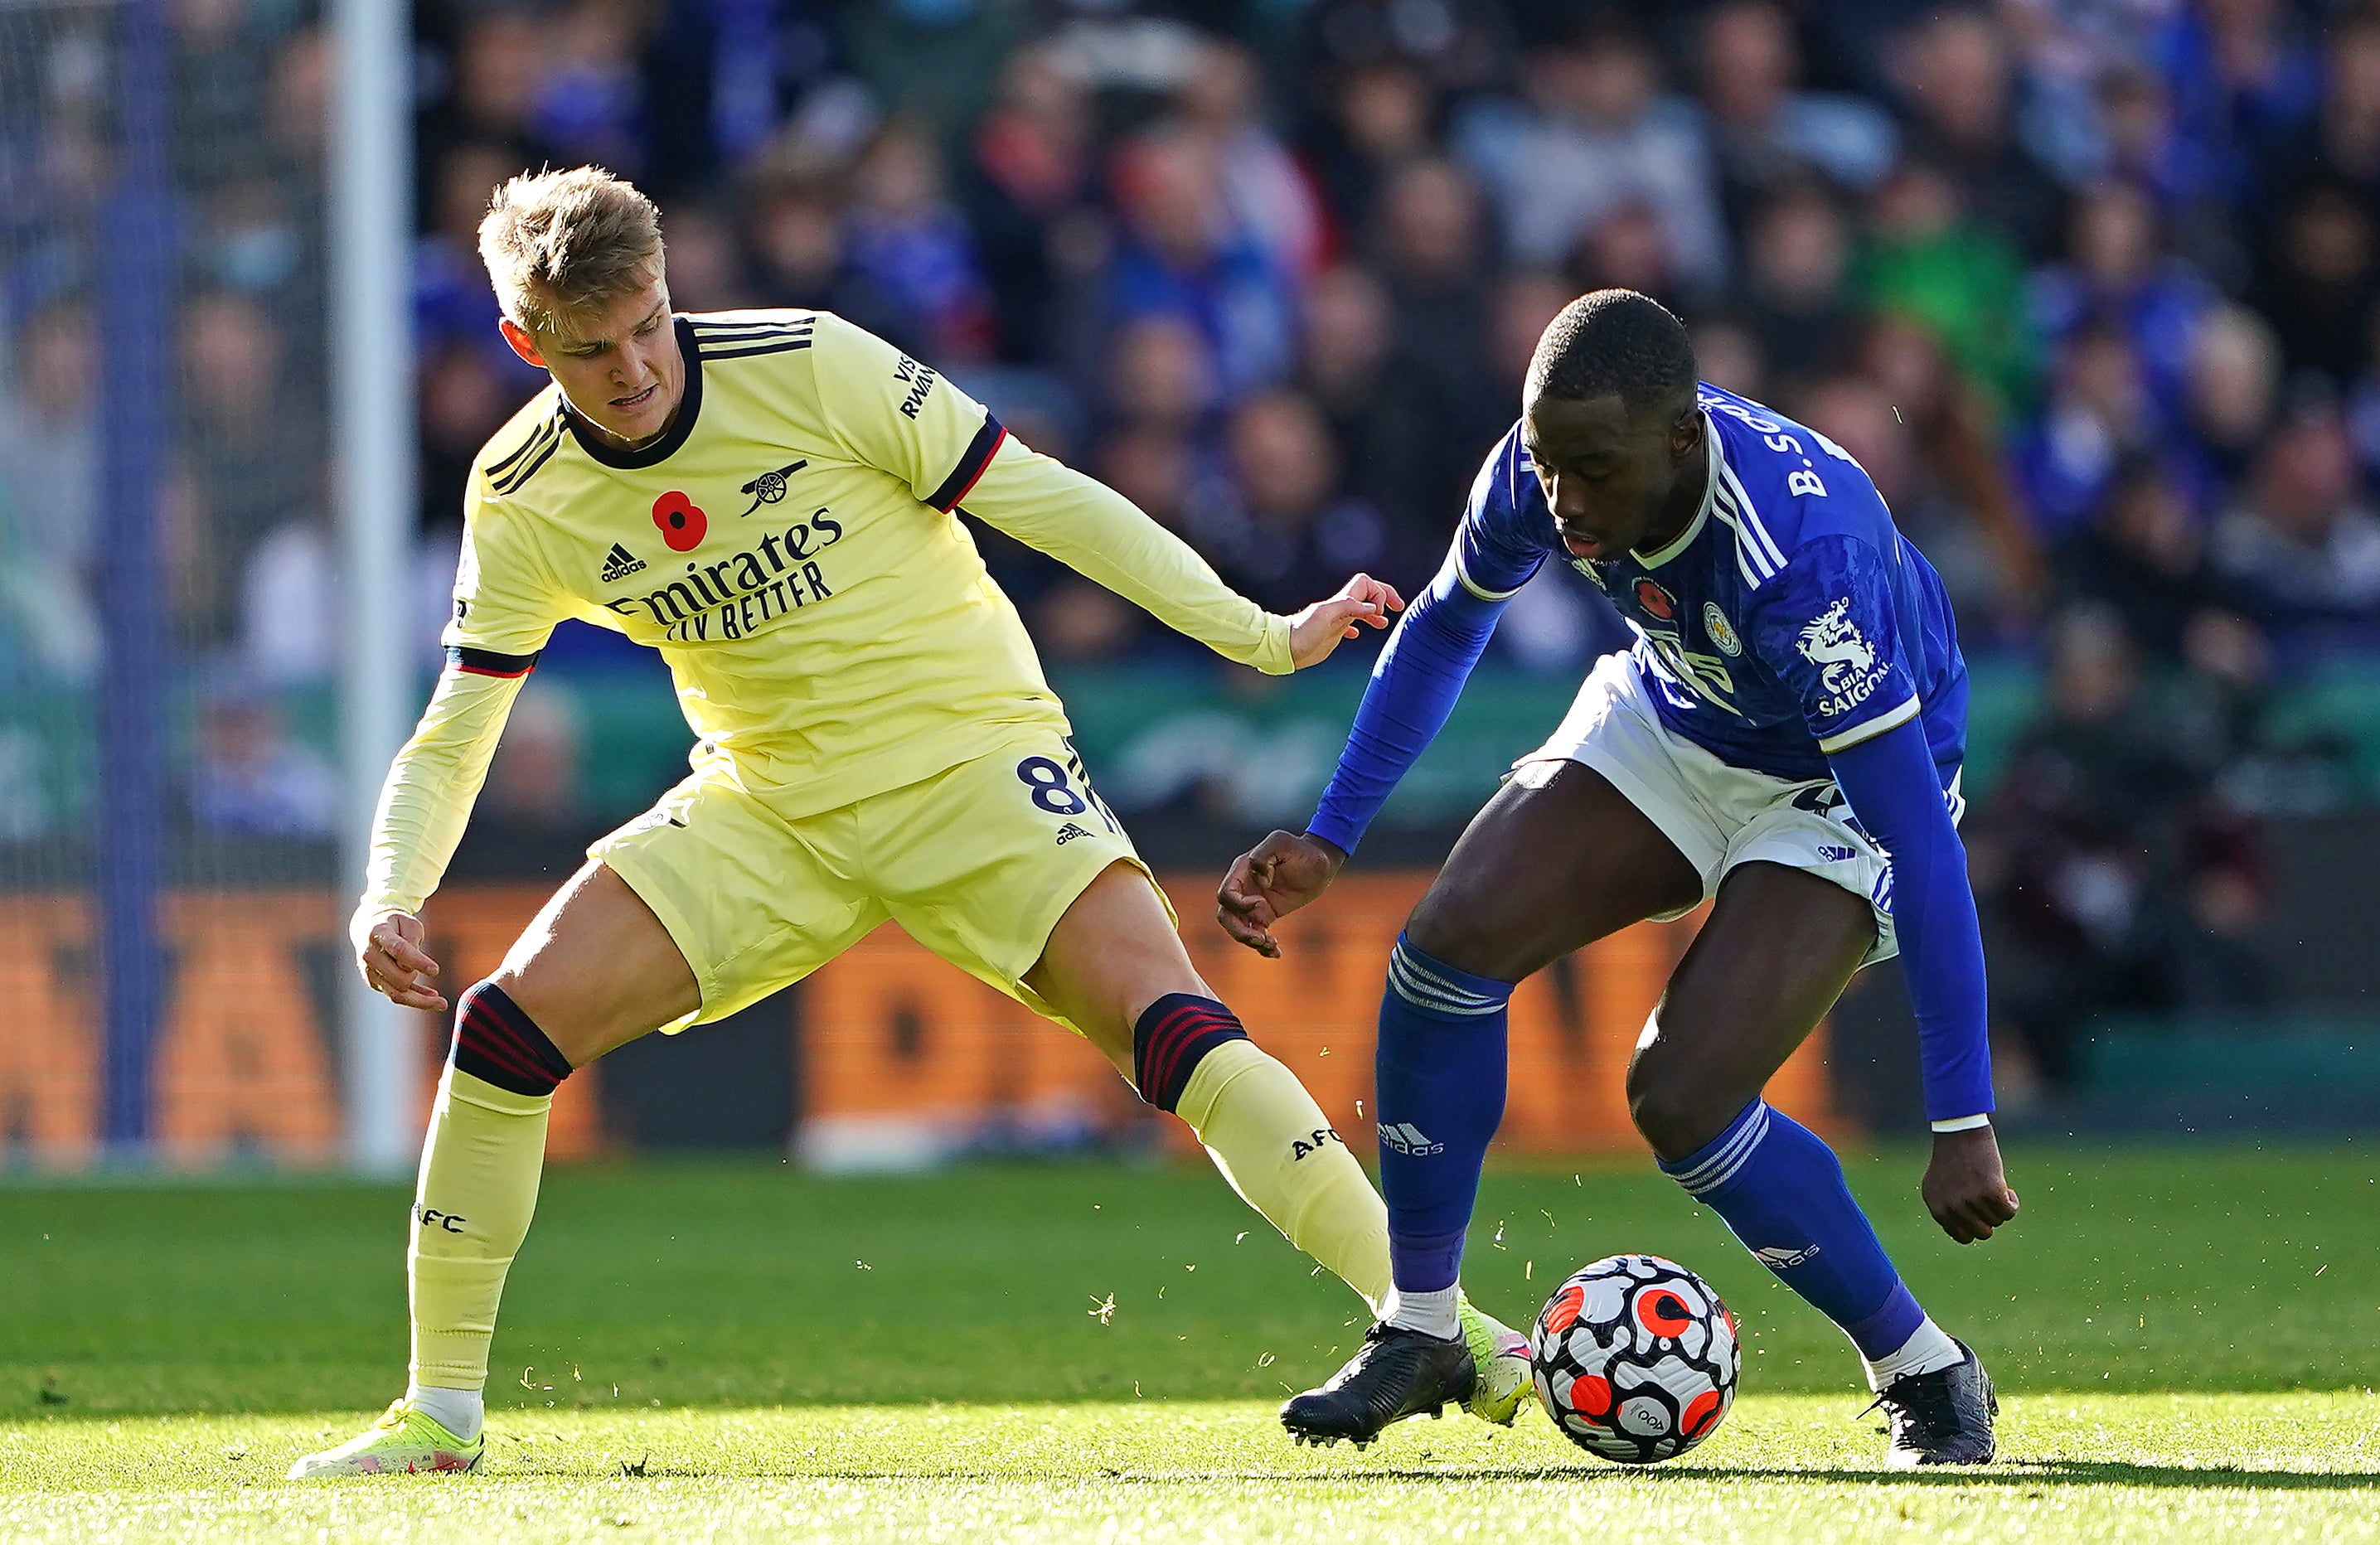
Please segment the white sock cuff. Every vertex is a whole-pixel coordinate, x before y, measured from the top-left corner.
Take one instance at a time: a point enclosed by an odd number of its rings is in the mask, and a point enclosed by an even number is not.
[[[1438,1290],[1413,1293],[1392,1288],[1382,1315],[1385,1323],[1449,1340],[1462,1333],[1457,1306],[1460,1290],[1459,1284]]]
[[[484,1399],[482,1392],[408,1384],[406,1401],[466,1442],[477,1437],[484,1425]]]
[[[1965,1356],[1956,1343],[1927,1316],[1900,1347],[1881,1359],[1864,1361],[1870,1391],[1878,1392],[1894,1380],[1912,1374],[1929,1372],[1957,1365]]]

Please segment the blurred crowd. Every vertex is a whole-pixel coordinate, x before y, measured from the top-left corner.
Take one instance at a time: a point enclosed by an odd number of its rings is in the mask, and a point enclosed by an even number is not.
[[[2050,1068],[2077,1000],[2220,1001],[2256,990],[2246,953],[2266,887],[2253,816],[2337,798],[2338,756],[2275,721],[2276,691],[2380,653],[2380,13],[2322,0],[417,0],[415,60],[423,635],[442,613],[462,482],[478,447],[539,382],[500,344],[473,235],[492,186],[521,168],[599,162],[659,199],[679,308],[831,307],[942,368],[1029,442],[1116,485],[1269,607],[1293,609],[1362,567],[1414,590],[1435,570],[1481,454],[1509,423],[1536,334],[1580,290],[1621,284],[1660,297],[1691,322],[1707,378],[1803,420],[1852,451],[1950,585],[1970,655],[2038,662],[2047,701],[1972,833],[2010,981]],[[336,590],[324,528],[323,26],[310,0],[170,0],[182,298],[167,546],[179,639],[253,682],[316,679],[330,665]],[[70,678],[96,659],[96,273],[65,231],[103,194],[112,110],[100,9],[1,22],[0,176],[7,380],[0,408],[0,655]],[[1162,659],[1178,645],[1106,592],[986,532],[986,552],[1053,661]],[[1615,618],[1559,571],[1524,591],[1495,646],[1507,666],[1568,672],[1614,642]]]
[[[2380,18],[2256,0],[2022,0],[1942,8],[1868,0],[1725,0],[1674,6],[1394,0],[1130,6],[1111,0],[921,0],[827,8],[773,0],[579,0],[547,9],[449,1],[423,6],[419,178],[425,529],[450,527],[465,464],[532,380],[495,341],[471,236],[491,183],[518,167],[595,160],[636,177],[663,202],[674,294],[681,307],[829,306],[953,372],[1029,441],[1115,483],[1269,606],[1295,606],[1361,566],[1413,588],[1434,571],[1481,454],[1514,416],[1519,376],[1543,322],[1582,288],[1623,284],[1659,296],[1691,321],[1709,378],[1800,416],[1857,454],[1953,589],[1970,649],[2042,649],[2075,606],[2104,612],[2147,663],[2240,680],[2380,644],[2380,529],[2367,491],[2380,459]],[[993,541],[992,556],[1053,658],[1108,660],[1166,651],[1160,630],[1104,592]],[[1576,587],[1552,579],[1529,595],[1501,648],[1524,665],[1569,669],[1611,642],[1610,619]]]

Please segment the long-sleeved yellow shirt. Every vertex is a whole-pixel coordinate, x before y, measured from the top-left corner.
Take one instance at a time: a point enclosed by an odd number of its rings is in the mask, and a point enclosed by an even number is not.
[[[686,367],[685,398],[668,433],[636,452],[602,444],[551,386],[516,415],[479,456],[468,488],[446,669],[416,733],[392,765],[375,821],[365,905],[416,910],[437,885],[468,819],[514,697],[558,621],[577,616],[661,650],[701,757],[724,758],[743,787],[794,819],[912,783],[994,748],[1016,727],[1069,728],[1014,608],[991,579],[955,510],[965,510],[1078,570],[1227,657],[1275,675],[1291,670],[1288,622],[1231,590],[1194,552],[1111,490],[1026,447],[946,378],[829,312],[757,311],[677,317]]]

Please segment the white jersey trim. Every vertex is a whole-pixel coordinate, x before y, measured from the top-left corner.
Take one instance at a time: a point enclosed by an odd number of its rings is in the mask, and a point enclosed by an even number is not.
[[[1751,548],[1743,534],[1742,527],[1730,502],[1722,498],[1714,507],[1718,517],[1735,534],[1735,552],[1739,571],[1747,590],[1757,590],[1770,571],[1755,569],[1751,558]]]
[[[1747,493],[1730,470],[1723,470],[1723,484],[1713,507],[1721,518],[1735,533],[1738,567],[1748,589],[1755,590],[1782,570],[1784,564],[1752,508]]]
[[[1746,490],[1730,467],[1726,471],[1727,481],[1745,517],[1749,529],[1773,566],[1781,570],[1786,562],[1781,551],[1767,531]]]
[[[1456,575],[1463,589],[1481,601],[1494,602],[1508,601],[1519,592],[1526,584],[1503,591],[1494,591],[1482,588],[1469,576],[1459,548],[1453,555]]]
[[[1834,736],[1819,738],[1818,745],[1821,752],[1829,755],[1873,738],[1915,718],[1920,711],[1919,698],[1914,693],[1899,706]]]
[[[1659,567],[1682,554],[1701,532],[1715,505],[1724,467],[1717,427],[1706,409],[1703,414],[1707,457],[1707,471],[1705,496],[1694,518],[1680,535],[1652,554],[1632,552],[1632,555],[1648,570]]]
[[[1753,566],[1760,570],[1764,580],[1785,568],[1786,561],[1780,550],[1767,531],[1745,488],[1731,468],[1723,467],[1727,503],[1731,505],[1741,523],[1737,528],[1740,541],[1750,543]]]

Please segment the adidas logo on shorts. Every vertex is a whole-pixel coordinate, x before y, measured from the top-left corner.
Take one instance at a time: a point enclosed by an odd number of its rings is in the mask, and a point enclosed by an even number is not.
[[[600,582],[608,584],[618,581],[647,567],[646,563],[630,553],[623,544],[615,542],[612,547],[600,575]]]
[[[1092,835],[1087,830],[1072,821],[1068,821],[1062,826],[1055,838],[1056,843],[1062,845],[1073,840]]]

